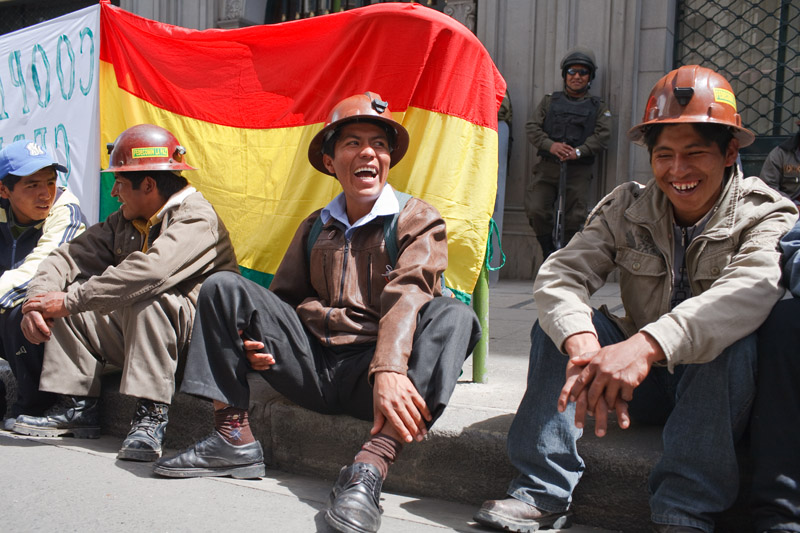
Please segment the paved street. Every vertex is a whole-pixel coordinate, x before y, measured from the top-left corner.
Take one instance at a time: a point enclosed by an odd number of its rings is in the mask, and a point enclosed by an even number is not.
[[[121,441],[119,437],[105,436],[98,440],[53,439],[25,437],[0,430],[0,498],[4,532],[44,531],[109,532],[230,532],[261,530],[272,532],[330,532],[321,515],[333,480],[307,477],[270,469],[263,480],[234,480],[229,478],[169,479],[154,477],[151,464],[117,461],[115,457]],[[502,415],[514,412],[525,389],[530,329],[537,316],[529,282],[503,281],[490,289],[490,309],[489,382],[485,384],[459,383],[451,402],[451,411],[480,408]],[[381,533],[458,531],[465,532],[490,531],[471,521],[475,506],[433,499],[398,495],[384,491],[382,501],[384,512]],[[618,287],[611,283],[591,299],[593,305],[607,304],[612,308],[619,305]],[[569,533],[603,533],[601,529],[573,526]],[[464,368],[464,381],[471,379],[471,357]]]
[[[102,532],[222,532],[263,530],[273,532],[330,532],[319,511],[323,507],[332,482],[270,470],[263,480],[234,480],[229,478],[175,479],[158,478],[151,473],[152,464],[116,461],[119,439],[105,436],[98,440],[51,439],[24,437],[0,431],[0,500],[2,504],[3,532],[49,531]],[[384,492],[382,533],[459,531],[466,532],[487,531],[470,520],[474,507],[429,498],[419,499]],[[601,532],[592,528],[572,527],[571,533]]]

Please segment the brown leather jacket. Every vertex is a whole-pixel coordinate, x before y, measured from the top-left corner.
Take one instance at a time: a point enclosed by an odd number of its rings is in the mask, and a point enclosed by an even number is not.
[[[270,290],[295,308],[303,324],[325,346],[340,346],[375,343],[376,347],[369,374],[381,371],[406,373],[419,309],[427,302],[441,294],[441,274],[447,266],[447,248],[445,223],[436,209],[422,200],[411,198],[399,215],[397,224],[398,256],[393,269],[384,245],[382,219],[378,219],[355,230],[350,241],[346,241],[343,228],[333,218],[323,228],[307,259],[307,241],[310,230],[321,211],[316,211],[301,223],[270,286]]]

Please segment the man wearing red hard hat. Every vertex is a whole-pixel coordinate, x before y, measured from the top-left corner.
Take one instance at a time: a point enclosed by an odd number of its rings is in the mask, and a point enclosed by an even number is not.
[[[653,178],[644,185],[632,181],[615,188],[592,210],[582,231],[544,263],[535,282],[534,294],[541,313],[533,331],[527,390],[508,434],[508,455],[520,474],[511,482],[506,499],[486,501],[474,518],[482,524],[511,531],[533,531],[540,527],[568,527],[573,492],[585,468],[576,446],[586,423],[586,413],[593,414],[595,435],[605,436],[610,411],[615,410],[621,429],[633,423],[663,423],[663,456],[653,468],[649,479],[651,518],[656,532],[712,532],[715,514],[732,506],[738,494],[739,470],[734,445],[746,427],[756,385],[756,331],[781,295],[778,241],[798,217],[794,204],[756,178],[744,178],[736,164],[738,149],[753,142],[754,134],[742,126],[732,89],[723,75],[693,64],[672,71],[656,83],[647,102],[642,122],[628,131],[629,138],[649,150]],[[595,311],[586,302],[617,269],[625,316],[614,316],[606,307]]]
[[[185,150],[172,133],[156,125],[140,124],[124,131],[110,147],[109,171],[114,172],[115,181],[111,194],[121,202],[119,210],[46,258],[29,284],[23,308],[22,332],[33,344],[45,343],[45,355],[39,389],[60,394],[62,400],[43,416],[18,416],[13,431],[27,435],[96,438],[100,435],[99,399],[101,370],[108,362],[122,369],[120,392],[138,398],[130,431],[119,452],[118,459],[152,461],[160,457],[169,408],[175,389],[175,371],[188,346],[197,294],[204,279],[216,271],[238,272],[237,261],[226,229],[209,202],[187,182],[180,172],[194,169],[184,161]]]
[[[326,124],[310,143],[308,157],[312,167],[340,181],[342,193],[301,223],[268,290],[239,276],[222,273],[209,278],[203,286],[181,391],[215,400],[215,432],[174,457],[158,460],[154,472],[169,477],[225,476],[251,477],[265,475],[262,449],[249,428],[247,371],[255,370],[278,391],[300,406],[326,414],[343,413],[374,422],[371,433],[351,464],[343,468],[332,491],[325,519],[337,532],[376,532],[381,523],[380,494],[384,477],[405,443],[422,440],[433,422],[441,415],[453,391],[465,359],[480,336],[480,327],[470,307],[442,295],[442,274],[448,263],[445,223],[433,205],[395,190],[387,182],[389,169],[403,158],[410,140],[404,127],[393,119],[387,103],[373,91],[348,97],[334,107]]]

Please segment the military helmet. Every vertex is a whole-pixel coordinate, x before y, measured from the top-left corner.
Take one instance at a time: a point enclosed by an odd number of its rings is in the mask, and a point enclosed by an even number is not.
[[[590,49],[583,47],[576,47],[568,52],[561,61],[562,78],[566,78],[568,68],[573,65],[581,65],[587,67],[590,71],[590,81],[594,79],[597,69],[594,54]]]

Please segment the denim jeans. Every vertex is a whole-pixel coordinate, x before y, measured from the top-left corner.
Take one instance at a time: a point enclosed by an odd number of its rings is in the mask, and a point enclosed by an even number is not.
[[[750,441],[754,472],[751,499],[752,512],[757,531],[780,530],[800,532],[800,428],[800,325],[800,298],[791,298],[777,303],[772,312],[758,332],[759,352],[757,394],[751,417]]]
[[[649,479],[651,518],[655,523],[690,526],[713,532],[713,520],[708,514],[724,510],[733,504],[737,496],[739,472],[734,446],[746,426],[755,391],[756,339],[754,334],[732,344],[712,362],[696,365],[680,365],[672,375],[663,367],[653,367],[649,375],[635,391],[629,408],[634,425],[643,421],[664,423],[662,458],[653,468]],[[549,512],[563,512],[570,507],[573,491],[584,470],[584,463],[577,451],[577,441],[583,432],[574,426],[574,404],[570,404],[563,414],[557,411],[557,398],[564,383],[567,360],[536,322],[531,333],[532,342],[526,392],[508,434],[508,454],[519,474],[510,484],[508,495]],[[624,334],[606,317],[595,310],[593,321],[601,345],[605,346],[625,340]]]

